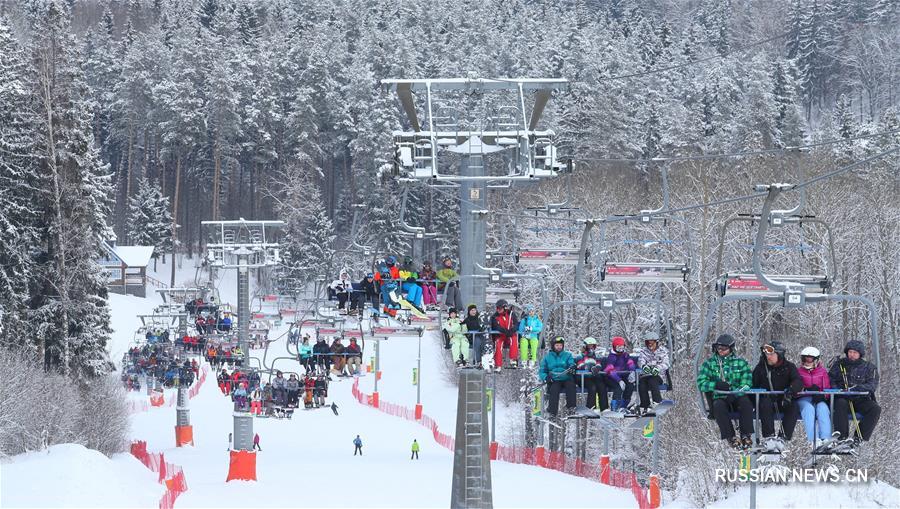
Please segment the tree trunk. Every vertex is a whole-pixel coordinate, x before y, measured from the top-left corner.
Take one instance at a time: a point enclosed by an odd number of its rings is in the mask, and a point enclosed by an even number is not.
[[[214,172],[211,218],[214,221],[218,220],[219,212],[220,177],[221,163],[219,149],[217,145],[214,148]]]
[[[175,287],[175,261],[176,257],[175,254],[178,236],[177,233],[178,211],[180,191],[181,171],[181,155],[179,154],[176,160],[176,164],[175,187],[173,195],[172,231],[172,248],[171,267],[170,286]]]
[[[44,54],[41,60],[41,84],[43,95],[42,100],[46,115],[46,122],[48,162],[52,176],[53,194],[54,220],[55,248],[52,253],[58,272],[56,282],[51,283],[56,289],[62,304],[60,308],[60,339],[62,346],[61,370],[63,375],[68,375],[69,369],[68,298],[68,290],[66,280],[66,259],[65,228],[61,203],[62,189],[62,178],[57,161],[55,146],[54,111],[52,86],[55,73],[51,67],[52,63],[51,59],[56,53],[55,48],[49,48],[48,54]],[[41,334],[40,344],[38,345],[40,357],[44,360],[45,368],[49,368],[49,361],[46,342],[46,334]]]

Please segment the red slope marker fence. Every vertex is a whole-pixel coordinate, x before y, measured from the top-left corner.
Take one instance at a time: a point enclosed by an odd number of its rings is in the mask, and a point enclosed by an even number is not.
[[[165,485],[166,491],[160,500],[159,505],[159,509],[173,509],[175,501],[179,495],[187,490],[187,485],[185,477],[181,467],[170,463],[166,462],[163,453],[152,453],[147,451],[147,445],[145,441],[133,441],[129,452],[150,470],[159,474],[159,482]]]
[[[159,473],[159,483],[166,485],[166,491],[159,503],[159,509],[174,509],[175,502],[179,495],[187,490],[186,478],[180,466],[166,462],[163,453],[156,453],[148,452],[146,441],[137,440],[132,442],[130,449],[130,453],[153,472]],[[153,406],[162,406],[162,402],[154,404],[152,395],[150,400],[129,400],[131,414],[149,410]],[[208,366],[204,365],[197,381],[189,390],[189,397],[193,398],[197,395],[206,379],[209,370]],[[176,399],[172,398],[169,402],[168,406],[174,405]]]
[[[635,473],[620,471],[610,466],[607,458],[602,458],[600,464],[590,464],[561,452],[547,451],[542,447],[533,448],[517,447],[494,444],[491,451],[491,460],[496,460],[551,469],[570,475],[581,477],[597,482],[631,491],[640,509],[653,509],[648,498],[647,490],[641,486]],[[421,419],[416,419],[415,409],[388,402],[380,398],[376,401],[372,396],[363,392],[358,388],[360,379],[356,378],[352,387],[352,395],[361,404],[374,408],[383,413],[399,417],[412,422],[418,422],[424,427],[431,430],[436,442],[452,452],[454,448],[455,441],[453,437],[441,432],[436,422],[430,417],[423,414]]]

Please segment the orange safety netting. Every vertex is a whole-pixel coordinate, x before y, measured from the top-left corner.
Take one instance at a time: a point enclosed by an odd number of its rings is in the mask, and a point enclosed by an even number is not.
[[[159,505],[159,509],[173,509],[175,501],[179,495],[188,489],[185,477],[181,467],[170,463],[166,462],[163,453],[152,453],[147,451],[147,445],[145,441],[135,441],[132,442],[130,451],[132,455],[144,464],[150,470],[159,474],[159,483],[166,485],[166,491],[160,500]]]
[[[560,452],[546,451],[541,447],[537,448],[514,447],[497,444],[491,447],[491,456],[499,461],[536,466],[556,470],[563,473],[581,477],[631,491],[641,509],[652,509],[646,491],[640,484],[635,473],[619,471],[607,465],[608,482],[605,482],[607,475],[601,481],[601,465],[588,463]],[[454,451],[455,438],[440,431],[436,422],[430,417],[423,414],[421,419],[415,418],[415,409],[380,400],[376,409],[387,414],[397,416],[407,420],[417,422],[432,431],[436,442],[449,450]],[[352,387],[352,394],[359,403],[373,408],[371,396],[359,390],[359,380],[356,378]]]

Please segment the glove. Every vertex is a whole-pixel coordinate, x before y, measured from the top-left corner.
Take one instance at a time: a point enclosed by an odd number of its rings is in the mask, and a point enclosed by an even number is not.
[[[792,400],[794,396],[792,389],[789,387],[785,389],[784,401],[789,404]]]
[[[626,389],[626,385],[625,382],[620,380],[618,383],[621,390],[623,391]]]
[[[716,381],[715,384],[714,388],[717,390],[723,391],[727,391],[731,390],[731,387],[729,383],[724,381]]]
[[[642,367],[642,372],[647,375],[652,375],[652,369],[650,366],[646,365]]]
[[[820,392],[821,390],[821,388],[817,385],[814,384],[809,387],[808,388],[809,391],[816,392]]]
[[[660,372],[658,367],[652,367],[651,372],[651,373],[653,376],[657,376],[661,373]]]
[[[635,382],[635,374],[632,370],[628,375],[628,382],[633,383]]]

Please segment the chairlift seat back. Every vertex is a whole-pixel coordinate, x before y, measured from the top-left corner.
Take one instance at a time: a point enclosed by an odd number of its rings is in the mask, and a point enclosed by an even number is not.
[[[727,294],[738,295],[760,295],[764,297],[781,297],[783,293],[781,290],[771,290],[753,274],[743,273],[726,273],[721,276],[717,282],[716,287],[720,297]],[[829,294],[832,283],[826,275],[766,275],[772,280],[778,282],[791,282],[801,284],[806,294]]]
[[[667,263],[620,263],[606,261],[601,269],[601,280],[615,282],[685,282],[689,273],[689,268],[687,264]]]
[[[536,248],[538,249],[520,250],[516,255],[515,260],[517,264],[527,265],[532,264],[545,265],[578,265],[580,258],[580,248]]]

